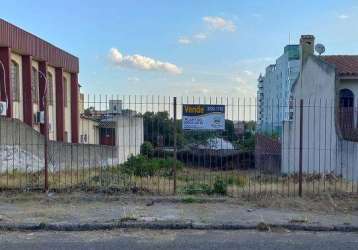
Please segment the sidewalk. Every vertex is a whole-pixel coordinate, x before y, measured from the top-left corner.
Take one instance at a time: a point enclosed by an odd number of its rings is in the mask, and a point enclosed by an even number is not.
[[[7,230],[34,230],[38,229],[61,230],[86,230],[124,228],[181,229],[254,229],[261,226],[263,230],[274,228],[285,228],[291,230],[336,231],[358,231],[358,198],[351,198],[343,203],[347,206],[342,208],[343,201],[339,203],[331,198],[316,200],[304,200],[297,198],[291,199],[275,198],[248,202],[235,199],[184,197],[122,196],[108,196],[101,194],[85,194],[81,193],[69,194],[39,194],[26,193],[17,195],[0,196],[0,228]]]

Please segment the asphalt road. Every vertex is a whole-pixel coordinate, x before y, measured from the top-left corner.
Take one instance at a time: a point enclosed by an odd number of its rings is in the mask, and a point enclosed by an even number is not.
[[[34,233],[24,232],[0,232],[0,249],[82,249],[86,250],[95,249],[144,249],[148,250],[167,249],[173,250],[178,249],[203,249],[207,250],[212,249],[263,249],[267,250],[274,249],[302,249],[306,250],[313,249],[358,249],[358,234],[350,233],[319,233],[297,232],[288,232],[284,231],[278,232],[238,231],[162,231],[136,230],[117,230],[115,231],[83,232],[38,232]]]

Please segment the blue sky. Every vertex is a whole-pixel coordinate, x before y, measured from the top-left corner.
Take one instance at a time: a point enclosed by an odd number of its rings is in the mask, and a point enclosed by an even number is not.
[[[327,49],[326,54],[358,54],[358,34],[356,26],[358,22],[358,0],[309,0],[291,1],[274,0],[228,1],[190,0],[165,1],[135,0],[122,1],[108,0],[89,0],[85,1],[63,0],[59,3],[40,0],[1,1],[0,17],[64,49],[80,58],[80,80],[85,93],[154,95],[170,95],[255,96],[256,80],[260,72],[282,54],[283,48],[291,39],[291,43],[297,43],[301,34],[315,34],[317,42],[324,43]]]

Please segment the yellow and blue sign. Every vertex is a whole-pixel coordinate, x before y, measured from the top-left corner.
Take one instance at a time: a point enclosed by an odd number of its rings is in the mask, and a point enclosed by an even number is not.
[[[215,105],[193,104],[183,104],[182,121],[182,128],[185,130],[225,130],[225,105]]]

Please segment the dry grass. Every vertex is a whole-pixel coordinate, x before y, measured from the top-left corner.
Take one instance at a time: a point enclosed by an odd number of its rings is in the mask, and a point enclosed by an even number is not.
[[[269,196],[276,194],[280,194],[290,196],[297,196],[299,187],[297,177],[284,177],[277,175],[271,175],[260,173],[254,170],[234,170],[228,171],[210,170],[202,168],[185,168],[177,173],[177,192],[182,193],[189,184],[212,186],[217,179],[223,180],[227,185],[227,195],[234,197],[249,195],[252,197],[264,195]],[[75,190],[128,191],[136,193],[172,194],[174,187],[174,181],[172,177],[167,177],[159,175],[150,177],[140,177],[123,175],[118,169],[91,168],[91,169],[68,170],[49,174],[49,185],[51,190],[65,191],[69,189]],[[312,178],[306,176],[303,186],[303,193],[307,195],[325,193],[339,194],[350,193],[358,193],[358,188],[357,183],[348,182],[340,178],[336,179]],[[25,173],[14,171],[7,173],[0,174],[0,190],[41,190],[44,186],[44,172]]]

